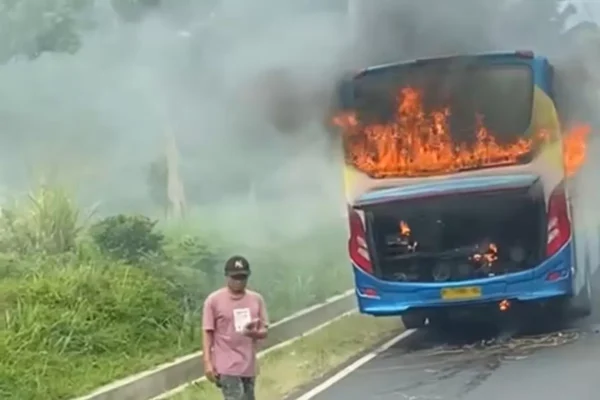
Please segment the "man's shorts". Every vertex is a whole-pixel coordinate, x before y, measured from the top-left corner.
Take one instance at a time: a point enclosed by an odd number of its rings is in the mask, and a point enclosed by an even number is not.
[[[218,380],[218,385],[223,393],[224,400],[255,400],[255,395],[254,391],[255,385],[255,378],[251,377],[242,377],[221,375]]]

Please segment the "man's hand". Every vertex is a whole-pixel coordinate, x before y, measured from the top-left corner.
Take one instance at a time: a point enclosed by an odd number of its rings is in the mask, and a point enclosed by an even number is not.
[[[257,329],[259,324],[259,320],[255,319],[256,320],[253,320],[246,325],[244,330],[247,332],[253,331]]]
[[[213,366],[211,362],[206,362],[204,368],[204,372],[206,377],[211,383],[215,383],[217,379],[216,378],[216,373]]]
[[[261,329],[261,325],[260,320],[254,320],[247,324],[244,330],[244,335],[245,335],[256,340],[260,340],[265,338],[267,333],[266,328]]]
[[[258,320],[254,320],[250,322],[244,327],[243,334],[250,337],[256,332],[258,328],[259,322]]]

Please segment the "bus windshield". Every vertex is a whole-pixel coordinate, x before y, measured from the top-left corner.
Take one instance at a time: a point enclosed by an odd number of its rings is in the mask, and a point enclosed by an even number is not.
[[[373,177],[402,177],[434,175],[501,165],[528,163],[532,159],[534,144],[526,135],[530,125],[533,103],[533,71],[527,63],[505,64],[473,63],[459,66],[455,59],[452,63],[435,61],[391,66],[368,71],[353,80],[351,116],[337,120],[343,129],[346,157],[355,167]]]

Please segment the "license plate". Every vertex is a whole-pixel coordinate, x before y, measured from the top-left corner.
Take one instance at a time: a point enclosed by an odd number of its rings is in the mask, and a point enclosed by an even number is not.
[[[459,288],[445,288],[441,290],[441,295],[442,299],[447,300],[461,300],[477,298],[481,297],[482,293],[480,287],[461,287]]]

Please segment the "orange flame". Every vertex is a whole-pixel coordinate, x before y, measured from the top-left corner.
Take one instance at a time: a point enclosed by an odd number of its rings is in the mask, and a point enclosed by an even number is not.
[[[411,232],[411,230],[408,224],[404,221],[400,221],[400,225],[399,226],[400,230],[400,234],[403,236],[409,236]]]
[[[476,129],[476,141],[472,146],[462,143],[454,143],[450,135],[448,119],[451,111],[447,108],[432,111],[428,115],[423,109],[421,93],[413,88],[405,88],[400,91],[399,103],[394,122],[389,124],[375,124],[363,126],[359,122],[355,113],[347,113],[336,116],[333,120],[334,124],[342,128],[346,138],[345,143],[347,160],[360,170],[375,178],[424,176],[443,173],[447,173],[476,168],[516,164],[521,157],[530,153],[533,146],[533,140],[521,138],[512,143],[502,145],[497,142],[494,136],[483,124],[482,118],[478,115]],[[540,132],[538,139],[545,139],[547,134]]]
[[[406,246],[407,250],[412,252],[416,251],[418,245],[418,241],[412,240],[411,235],[411,229],[409,225],[402,219],[399,223],[400,243]]]
[[[492,243],[488,245],[488,249],[483,253],[479,253],[472,255],[472,259],[477,262],[484,262],[487,266],[491,266],[498,258],[498,248],[496,244]]]
[[[581,124],[575,126],[569,130],[563,139],[563,151],[564,163],[567,176],[572,176],[580,169],[586,158],[587,144],[587,138],[591,130],[590,125]]]

